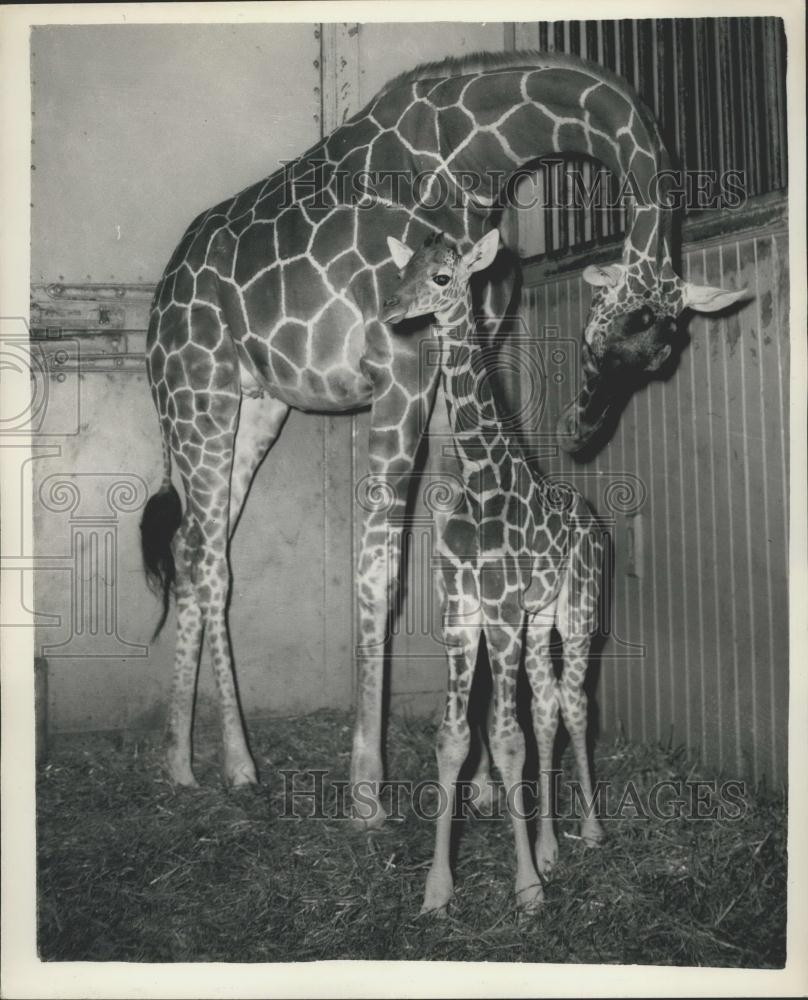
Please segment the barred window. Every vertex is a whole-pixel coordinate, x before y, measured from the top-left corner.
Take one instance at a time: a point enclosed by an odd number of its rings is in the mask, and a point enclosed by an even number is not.
[[[627,79],[657,116],[664,141],[677,167],[694,179],[700,172],[708,189],[714,176],[711,208],[736,207],[738,190],[746,199],[783,190],[787,187],[786,50],[783,22],[778,17],[751,18],[656,19],[609,21],[572,21],[514,25],[514,46],[577,54],[605,66]],[[521,203],[541,206],[519,212],[519,246],[522,257],[559,255],[587,244],[619,239],[626,221],[621,207],[572,205],[572,171],[582,172],[584,188],[592,191],[600,172],[604,192],[615,188],[614,179],[594,163],[544,162],[533,176],[522,181]],[[692,197],[684,197],[685,215],[708,207]]]

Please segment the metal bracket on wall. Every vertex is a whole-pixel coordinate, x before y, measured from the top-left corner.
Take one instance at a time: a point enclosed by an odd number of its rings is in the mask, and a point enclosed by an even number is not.
[[[38,283],[31,286],[30,327],[31,340],[36,342],[49,372],[61,381],[69,373],[115,372],[121,374],[141,374],[144,370],[144,350],[150,305],[155,287],[149,284],[89,283]]]

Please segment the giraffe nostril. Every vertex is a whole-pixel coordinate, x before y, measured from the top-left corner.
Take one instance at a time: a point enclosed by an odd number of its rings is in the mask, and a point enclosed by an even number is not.
[[[385,300],[383,304],[385,308],[393,306],[399,304],[399,296],[394,296]]]

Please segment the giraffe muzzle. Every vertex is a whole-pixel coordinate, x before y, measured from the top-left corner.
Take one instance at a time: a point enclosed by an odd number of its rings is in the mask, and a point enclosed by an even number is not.
[[[556,425],[556,435],[562,450],[569,454],[575,454],[592,445],[613,411],[614,397],[596,388],[594,392],[581,391],[577,397],[562,410]]]
[[[400,296],[394,296],[384,301],[380,315],[381,321],[387,323],[396,323],[405,317],[406,313],[406,307],[401,301]]]

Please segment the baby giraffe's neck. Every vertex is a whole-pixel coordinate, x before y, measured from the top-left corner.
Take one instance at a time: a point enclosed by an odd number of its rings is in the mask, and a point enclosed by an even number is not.
[[[465,484],[484,506],[487,497],[500,495],[515,488],[517,474],[529,474],[519,442],[504,426],[498,412],[490,378],[486,370],[483,353],[477,340],[470,291],[457,304],[444,312],[436,313],[443,345],[442,366],[443,381],[451,429]]]

